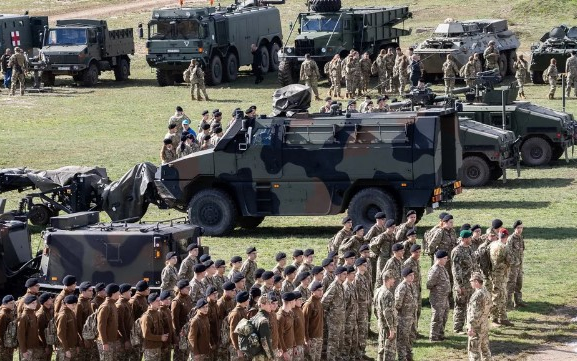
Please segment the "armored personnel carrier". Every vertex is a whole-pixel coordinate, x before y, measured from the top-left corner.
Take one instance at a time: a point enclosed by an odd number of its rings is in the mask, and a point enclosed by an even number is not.
[[[424,75],[427,80],[443,80],[442,64],[445,62],[447,54],[452,54],[459,68],[465,64],[471,55],[479,53],[482,60],[483,53],[488,46],[489,41],[494,40],[496,44],[496,49],[500,52],[499,67],[502,76],[514,73],[513,64],[516,58],[516,51],[520,43],[517,37],[508,27],[507,20],[499,19],[484,19],[457,21],[448,18],[444,23],[439,24],[430,38],[418,45],[414,53],[420,55],[421,61],[424,68]]]
[[[540,43],[534,44],[531,46],[530,69],[529,67],[531,79],[534,84],[541,84],[544,82],[543,77],[543,73],[549,65],[551,58],[555,58],[557,62],[557,67],[559,72],[565,72],[566,59],[571,56],[571,52],[577,50],[577,27],[568,28],[567,26],[561,25],[544,34],[540,39]]]

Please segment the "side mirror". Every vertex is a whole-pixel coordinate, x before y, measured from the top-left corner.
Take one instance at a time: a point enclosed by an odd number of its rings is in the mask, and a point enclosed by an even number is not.
[[[294,26],[293,22],[290,22],[289,25],[289,29],[292,30]]]
[[[103,33],[100,31],[99,31],[96,33],[97,37],[97,41],[100,43],[104,42],[103,41]]]

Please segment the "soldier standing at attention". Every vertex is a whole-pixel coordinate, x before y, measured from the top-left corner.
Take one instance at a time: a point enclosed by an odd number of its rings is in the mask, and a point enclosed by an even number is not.
[[[417,216],[416,211],[412,210],[409,210],[406,215],[406,222],[401,224],[396,230],[395,233],[395,238],[396,242],[402,242],[406,240],[407,236],[407,232],[415,227]]]
[[[470,299],[467,309],[468,348],[469,360],[483,360],[487,361],[492,359],[489,344],[489,325],[488,321],[491,307],[491,297],[489,293],[483,286],[483,278],[480,273],[475,272],[471,275],[470,282],[475,291]]]
[[[294,325],[295,345],[294,352],[293,361],[305,361],[305,346],[306,342],[305,335],[305,320],[303,311],[302,307],[306,299],[310,298],[311,292],[307,287],[308,296],[306,297],[299,291],[293,292],[296,298],[295,301],[295,305],[293,309],[294,321]]]
[[[394,294],[391,290],[395,282],[395,276],[392,271],[388,271],[383,274],[382,286],[376,290],[373,300],[373,304],[377,318],[379,331],[377,355],[377,361],[396,361],[398,317],[395,305],[395,298]]]
[[[297,276],[296,271],[296,267],[292,265],[290,265],[285,268],[284,276],[284,280],[282,281],[281,292],[284,293],[293,292],[296,287],[294,283],[296,276]]]
[[[392,251],[393,255],[387,262],[384,267],[382,273],[386,272],[387,270],[391,270],[395,273],[396,281],[392,290],[394,292],[402,280],[402,269],[404,249],[403,245],[400,243],[395,243],[392,247]],[[380,276],[382,279],[382,274]]]
[[[260,344],[262,348],[262,352],[256,355],[253,359],[253,361],[273,361],[275,355],[273,350],[272,339],[272,331],[270,323],[272,304],[268,296],[265,294],[258,301],[259,310],[252,320],[255,327],[256,334],[260,336]]]
[[[303,254],[304,258],[303,259],[303,263],[299,266],[297,270],[297,274],[299,274],[303,272],[310,272],[314,266],[313,261],[314,263],[314,250],[309,248],[305,250]]]
[[[10,57],[8,65],[12,70],[11,85],[10,95],[14,97],[16,89],[18,82],[20,85],[20,95],[23,96],[25,88],[25,77],[27,66],[28,66],[26,57],[25,57],[21,48],[15,47],[14,49],[15,53]]]
[[[343,69],[346,85],[346,98],[354,98],[354,94],[356,78],[355,80],[354,76],[355,68],[354,60],[354,50],[351,50],[349,54],[345,58],[343,61],[343,65],[344,69]]]
[[[321,265],[324,269],[322,282],[321,282],[323,286],[323,291],[326,291],[335,278],[334,271],[334,262],[332,258],[327,258],[322,261]]]
[[[575,95],[577,98],[577,50],[571,51],[571,56],[567,59],[566,64],[567,82],[566,89],[566,97],[569,98],[570,96],[571,87],[575,88],[574,89]]]
[[[481,244],[482,244],[484,240],[482,236],[482,230],[480,224],[476,224],[472,226],[471,230],[473,233],[471,243],[471,250],[475,256],[474,256],[473,260],[478,262],[477,255],[476,257],[476,252]]]
[[[163,324],[161,315],[159,311],[160,303],[160,299],[158,293],[151,293],[148,297],[148,309],[141,317],[141,322],[143,341],[143,351],[144,361],[156,361],[161,360],[161,353],[162,343],[168,341],[169,334],[164,332]]]
[[[509,235],[506,229],[502,228],[498,230],[499,240],[491,243],[490,248],[490,255],[492,266],[491,278],[493,283],[492,300],[493,305],[491,310],[493,323],[500,324],[506,326],[513,326],[512,322],[508,320],[507,313],[507,287],[508,275],[512,259],[511,252],[507,245],[507,238]]]
[[[197,243],[192,243],[187,246],[187,250],[188,254],[186,258],[183,260],[178,273],[178,279],[181,280],[185,279],[186,280],[191,280],[194,276],[194,267],[198,262],[197,258],[199,251],[199,247]]]
[[[403,268],[412,268],[414,275],[414,280],[412,284],[413,286],[417,307],[416,312],[415,322],[412,329],[412,336],[413,340],[417,338],[418,334],[418,322],[420,318],[422,306],[421,271],[420,266],[421,246],[417,244],[413,244],[410,249],[411,256],[403,263]]]
[[[347,271],[345,267],[339,266],[335,271],[335,279],[327,289],[321,300],[323,307],[327,330],[326,342],[327,342],[326,356],[327,361],[336,361],[341,359],[340,350],[344,340],[344,326],[345,314],[344,289],[343,284],[347,277]]]
[[[106,286],[106,292],[107,296],[106,300],[97,311],[97,323],[98,335],[97,344],[100,357],[100,361],[117,361],[118,352],[118,331],[119,327],[118,320],[118,312],[115,304],[120,296],[120,287],[113,283]]]
[[[341,89],[342,71],[342,64],[341,59],[339,54],[335,54],[333,58],[330,62],[328,66],[328,75],[330,79],[331,84],[328,95],[341,98],[342,97],[340,93]]]
[[[549,67],[545,70],[544,74],[546,75],[545,77],[548,81],[550,86],[550,90],[548,96],[548,100],[553,100],[555,95],[558,72],[556,64],[556,59],[552,58],[550,61],[550,63]]]
[[[299,292],[302,296],[303,294],[307,300],[310,295],[310,291],[309,288],[308,288],[311,282],[311,273],[307,271],[306,271],[299,273],[296,280],[297,280],[299,284],[295,289],[293,292]]]
[[[264,80],[262,68],[262,54],[258,47],[257,48],[256,44],[251,44],[251,51],[253,55],[252,68],[253,72],[255,76],[255,84],[258,84]]]
[[[188,280],[182,279],[177,282],[177,290],[175,298],[172,301],[171,308],[173,327],[176,337],[175,344],[178,345],[181,330],[188,319],[191,311],[194,305],[190,296],[191,287]],[[176,361],[186,361],[187,350],[181,350],[177,347],[175,347],[173,359]]]
[[[11,295],[5,295],[2,300],[2,305],[0,308],[0,361],[13,361],[14,348],[9,348],[4,346],[4,339],[8,326],[8,324],[16,319],[15,306],[15,298]]]
[[[303,310],[305,325],[305,345],[308,350],[308,355],[311,361],[320,361],[323,339],[324,312],[321,302],[323,295],[323,288],[322,283],[315,281],[310,286],[311,295],[304,305]]]
[[[162,279],[161,288],[162,291],[166,290],[172,293],[176,285],[178,279],[177,270],[175,266],[177,264],[178,260],[176,252],[168,252],[166,256],[166,264],[165,268],[161,271],[161,281]]]
[[[459,69],[453,59],[453,57],[451,54],[447,54],[446,61],[443,63],[442,68],[444,77],[445,89],[445,95],[452,95],[452,92],[455,85],[455,78],[459,73]]]
[[[277,312],[276,316],[278,323],[279,347],[282,352],[282,359],[288,361],[293,359],[295,343],[294,332],[294,316],[292,310],[294,307],[296,297],[293,292],[282,293],[283,304],[281,309]]]
[[[170,308],[171,304],[171,292],[167,290],[161,292],[159,297],[160,301],[160,305],[159,312],[161,316],[162,323],[163,329],[163,333],[168,334],[168,341],[163,342],[161,350],[161,361],[170,361],[173,345],[175,342],[175,334],[173,326],[171,312]]]
[[[363,243],[364,245],[364,229],[363,225],[357,225],[352,230],[353,234],[352,236],[344,240],[341,244],[338,250],[342,260],[345,254],[350,251],[354,253],[358,257],[358,250]]]
[[[341,245],[345,239],[350,237],[353,235],[352,230],[352,219],[346,215],[342,220],[343,227],[330,241],[328,247],[329,252],[338,251]]]
[[[211,344],[210,335],[211,332],[209,318],[208,319],[209,306],[208,301],[203,298],[197,301],[196,306],[197,311],[191,322],[188,337],[188,341],[190,345],[191,355],[191,360],[208,361],[210,356],[211,350],[214,345]]]
[[[77,358],[81,360],[90,361],[93,356],[95,361],[99,354],[97,353],[96,344],[91,340],[86,340],[82,339],[82,330],[85,323],[88,318],[94,311],[91,302],[94,293],[93,288],[90,282],[82,282],[79,287],[80,294],[78,300],[75,311],[76,315],[76,326],[80,337],[81,337],[79,346],[81,350]]]
[[[191,288],[190,296],[194,305],[199,299],[203,298],[206,290],[206,287],[203,281],[206,271],[206,267],[202,264],[197,264],[194,268],[195,275],[190,284]]]
[[[475,63],[474,56],[470,56],[467,63],[463,66],[462,71],[462,75],[460,72],[460,74],[465,80],[466,86],[472,88],[476,87],[475,86],[476,70],[476,65]]]
[[[63,300],[66,296],[74,294],[76,287],[76,276],[68,275],[63,278],[62,282],[63,286],[64,286],[62,290],[57,296],[55,300],[54,305],[55,314],[57,314],[60,310],[61,305]]]
[[[450,255],[453,249],[457,244],[457,237],[454,229],[453,228],[453,216],[447,213],[442,219],[440,227],[436,229],[431,237],[431,241],[429,245],[429,254],[433,255],[438,250],[444,250]],[[452,277],[451,262],[449,258],[445,266],[447,270],[451,284],[451,289],[453,286],[453,279]],[[452,297],[449,302],[453,303]]]
[[[135,320],[141,317],[142,314],[146,311],[148,306],[147,297],[150,293],[149,285],[146,281],[142,280],[138,281],[135,287],[136,292],[129,302],[131,306],[133,314]]]
[[[255,247],[250,247],[246,250],[247,258],[242,265],[240,271],[244,276],[246,280],[246,284],[249,289],[255,282],[254,274],[258,267],[256,261],[257,255],[257,251]]]
[[[346,280],[343,284],[344,290],[344,298],[343,302],[345,303],[344,334],[343,341],[340,346],[341,354],[345,359],[355,359],[358,351],[358,326],[357,322],[359,310],[358,306],[356,286],[354,282],[356,276],[356,272],[354,266],[346,266],[347,270],[347,276]]]
[[[528,65],[524,58],[522,54],[520,54],[514,64],[515,73],[515,77],[517,81],[519,87],[518,91],[518,95],[520,99],[526,99],[524,92],[524,86],[526,82],[527,77]],[[570,91],[570,84],[568,88]],[[577,63],[576,65],[577,68]],[[577,62],[577,58],[576,61]]]
[[[35,313],[38,305],[37,297],[34,295],[28,295],[23,299],[24,307],[22,314],[18,317],[17,333],[18,345],[22,361],[34,361],[43,359],[44,355],[44,351],[41,345],[41,341],[38,334],[38,320]],[[5,334],[1,336],[4,338]]]
[[[261,289],[261,294],[264,295],[268,294],[268,293],[273,291],[274,287],[274,273],[271,271],[265,271],[263,274],[262,278],[264,282],[264,283],[260,289]]]
[[[303,261],[304,253],[305,252],[301,249],[295,249],[292,256],[293,258],[293,262],[290,264],[295,267],[295,270],[299,268]]]
[[[461,243],[451,251],[451,260],[454,285],[454,298],[455,302],[454,313],[454,324],[453,329],[455,333],[464,334],[463,328],[465,321],[467,311],[466,307],[473,292],[469,280],[474,269],[473,256],[470,246],[472,233],[470,230],[464,230],[460,232]]]
[[[55,325],[58,339],[57,356],[57,361],[78,360],[79,340],[79,335],[75,316],[75,312],[78,301],[77,297],[73,295],[69,295],[64,298],[62,306],[59,312],[55,317]]]
[[[409,83],[409,75],[408,70],[410,62],[407,56],[402,52],[401,48],[398,47],[396,50],[397,54],[396,58],[395,58],[394,73],[397,77],[399,82],[399,94],[402,96],[405,90],[405,86]]]
[[[446,267],[448,260],[448,253],[444,250],[438,250],[435,254],[435,259],[434,264],[428,272],[427,282],[426,285],[430,292],[430,300],[432,313],[431,317],[430,334],[429,338],[432,342],[445,340],[444,332],[448,317],[449,307],[448,297],[451,291],[451,287],[448,273]]]
[[[106,294],[105,290],[106,284],[104,283],[97,283],[95,286],[95,296],[92,300],[92,308],[94,312],[96,311],[105,300],[106,298]]]
[[[367,93],[370,81],[371,71],[371,61],[369,57],[369,53],[365,52],[360,60],[361,77],[360,80],[360,91],[361,91],[366,94]]]
[[[507,244],[511,252],[511,260],[512,258],[507,287],[507,295],[508,305],[516,308],[526,306],[522,299],[523,271],[523,264],[525,244],[522,234],[524,227],[521,220],[516,220],[513,225],[513,234],[507,239]]]
[[[130,340],[130,333],[134,324],[134,319],[129,301],[131,297],[131,284],[125,283],[119,286],[120,295],[115,305],[117,309],[118,319],[119,342],[118,359],[120,361],[131,361],[132,347]]]
[[[395,222],[393,219],[389,219],[384,223],[385,231],[375,238],[371,239],[369,247],[377,260],[376,263],[376,272],[375,287],[381,286],[382,282],[382,276],[383,270],[388,260],[391,256],[391,252],[392,246],[395,242]]]
[[[480,72],[482,72],[482,65],[481,61],[479,57],[479,53],[474,53],[473,56],[473,60],[475,67],[475,75]]]
[[[492,41],[489,41],[488,46],[485,50],[483,54],[483,56],[485,60],[485,70],[489,71],[487,70],[499,69],[499,51],[495,49],[495,44],[496,44],[494,40],[490,40]]]
[[[221,331],[221,325],[222,319],[218,312],[217,299],[218,301],[218,292],[215,286],[210,286],[206,291],[205,295],[207,295],[206,300],[208,303],[208,314],[207,314],[210,325],[210,340],[211,348],[210,355],[211,353],[210,359],[216,360],[218,353],[218,348]]]
[[[317,65],[315,61],[311,57],[309,53],[305,54],[305,59],[301,65],[300,70],[300,79],[305,82],[305,86],[310,87],[315,96],[315,100],[321,100],[318,93],[318,89],[317,82],[320,77],[320,73]]]
[[[280,252],[275,255],[275,261],[277,262],[276,266],[272,269],[273,275],[282,275],[284,271],[286,265],[287,259],[287,254],[283,252]]]
[[[28,296],[32,295],[38,297],[40,289],[39,280],[36,278],[30,278],[25,281],[25,286],[27,290],[24,296],[20,297],[16,302],[16,314],[18,318],[24,310],[24,299]],[[36,311],[40,308],[39,304]]]
[[[369,324],[369,316],[372,293],[370,283],[370,279],[367,274],[368,273],[367,264],[368,266],[367,259],[360,257],[355,262],[356,271],[355,279],[353,283],[355,288],[358,308],[357,319],[356,323],[358,327],[358,340],[357,345],[353,345],[355,350],[352,356],[361,359],[366,359],[366,346],[368,338]]]
[[[4,53],[0,58],[0,69],[3,75],[3,82],[4,88],[8,89],[9,91],[11,87],[12,69],[9,65],[9,61],[12,54],[11,49],[7,48],[6,48]]]
[[[371,75],[377,75],[378,79],[378,83],[377,88],[380,95],[384,95],[386,91],[386,85],[387,81],[386,74],[386,59],[385,57],[386,53],[386,49],[381,49],[377,57],[371,66]]]
[[[398,356],[399,360],[413,360],[412,351],[412,332],[416,314],[416,303],[414,297],[413,288],[414,274],[411,268],[404,268],[401,274],[404,279],[395,290],[395,307],[398,313],[397,348]]]
[[[200,95],[201,90],[204,96],[207,101],[210,100],[207,94],[206,89],[204,76],[204,72],[201,67],[199,60],[192,59],[189,68],[191,73],[190,77],[191,81],[191,87],[190,89],[191,99],[194,100],[198,99],[200,101],[204,99]],[[194,94],[196,89],[197,98],[195,98]]]
[[[230,359],[232,361],[239,361],[244,359],[244,355],[239,347],[238,339],[238,335],[234,332],[240,320],[248,318],[248,312],[247,308],[249,301],[249,293],[245,291],[240,291],[242,292],[237,293],[236,298],[237,303],[235,307],[228,316],[230,345],[229,351]]]
[[[385,56],[386,61],[385,65],[386,71],[386,80],[387,78],[386,85],[388,93],[396,93],[398,90],[398,80],[396,76],[395,78],[394,71],[394,66],[396,62],[396,56],[397,56],[395,52],[393,52],[393,48],[388,48],[387,53]]]
[[[166,137],[163,141],[163,145],[160,154],[161,162],[162,164],[166,164],[177,159],[176,152],[175,153],[174,147],[172,143],[172,139]]]
[[[46,330],[48,326],[50,321],[54,319],[53,306],[54,296],[50,293],[45,292],[40,296],[38,297],[38,301],[41,306],[36,312],[36,314],[38,321],[38,326],[39,336],[41,340],[41,345],[44,351],[43,355],[44,357],[39,359],[42,361],[50,361],[52,357],[52,345],[47,345],[46,334]],[[3,334],[1,326],[0,327],[0,334]],[[12,361],[12,357],[10,359],[6,361]],[[88,360],[90,358],[86,357],[84,358]],[[95,360],[98,358],[96,356]]]
[[[383,212],[379,212],[375,214],[375,223],[364,236],[365,243],[370,245],[372,239],[378,236],[386,231],[385,223],[386,219],[386,214]],[[377,262],[377,253],[374,253],[371,249],[370,253],[370,257],[368,260],[371,265],[371,282],[374,286],[376,280]]]

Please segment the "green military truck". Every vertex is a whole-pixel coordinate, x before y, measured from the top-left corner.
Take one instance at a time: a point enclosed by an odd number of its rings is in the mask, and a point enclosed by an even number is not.
[[[85,86],[90,87],[97,84],[99,75],[104,71],[114,71],[115,79],[119,81],[127,80],[130,74],[130,65],[131,61],[129,56],[134,54],[134,46],[133,29],[129,28],[114,30],[110,30],[104,20],[73,19],[69,20],[58,20],[55,27],[47,28],[44,34],[43,45],[40,55],[39,61],[31,64],[35,69],[42,70],[41,78],[45,86],[53,86],[57,75],[71,75],[75,81]]]
[[[238,77],[239,67],[252,64],[251,44],[257,45],[262,57],[262,73],[278,70],[277,52],[282,44],[281,24],[279,11],[276,7],[260,5],[277,3],[282,4],[285,0],[268,0],[255,5],[251,0],[241,4],[235,4],[225,8],[206,7],[196,8],[188,7],[156,9],[152,11],[152,18],[148,24],[148,35],[146,60],[150,67],[156,69],[156,76],[159,87],[183,82],[183,73],[193,59],[199,59],[205,71],[205,82],[210,85],[217,85],[224,81],[234,81]]]
[[[401,36],[409,35],[412,31],[393,27],[412,17],[407,6],[350,8],[340,9],[340,0],[337,6],[327,6],[313,7],[311,11],[298,14],[295,25],[291,25],[291,31],[278,55],[280,61],[278,79],[281,86],[298,83],[299,79],[300,66],[304,60],[305,54],[309,53],[316,62],[322,72],[325,64],[338,54],[343,58],[354,48],[361,53],[368,52],[374,59],[382,49],[399,47],[399,40]],[[293,32],[297,33],[293,46],[288,45]],[[332,3],[335,1],[326,1]]]
[[[457,114],[453,109],[428,109],[417,112],[325,115],[321,114],[268,117],[264,115],[257,119],[243,118],[240,113],[215,148],[195,153],[162,166],[157,173],[155,182],[158,195],[168,206],[188,213],[191,222],[204,228],[207,235],[221,235],[229,232],[237,225],[244,228],[254,228],[267,216],[333,215],[347,211],[355,222],[367,226],[374,222],[376,212],[385,211],[388,217],[400,221],[406,209],[415,209],[420,215],[449,201],[461,191],[462,152]]]
[[[35,16],[8,14],[0,14],[0,55],[4,53],[7,48],[14,49],[14,47],[20,47],[30,57],[34,56],[33,49],[42,47],[42,35],[44,27],[48,25],[48,17],[44,16]]]
[[[4,220],[0,218],[0,266],[0,291],[4,294],[17,293],[23,290],[23,285],[27,278],[36,273],[36,270],[39,265],[39,257],[32,258],[31,236],[26,222],[15,220]],[[0,200],[0,215],[3,211],[3,207],[2,200]]]
[[[529,67],[531,79],[534,84],[544,84],[543,73],[548,67],[552,58],[555,58],[557,62],[557,68],[560,73],[564,73],[567,59],[571,56],[571,52],[577,50],[577,26],[569,28],[567,26],[561,25],[544,34],[541,38],[539,43],[533,44],[531,48],[530,67]]]

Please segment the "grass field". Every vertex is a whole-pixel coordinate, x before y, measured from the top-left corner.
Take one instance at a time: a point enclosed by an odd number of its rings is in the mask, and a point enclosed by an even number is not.
[[[135,164],[146,161],[158,164],[160,147],[168,119],[176,105],[182,105],[190,118],[199,120],[201,110],[219,108],[227,120],[232,109],[257,104],[260,113],[270,113],[272,91],[277,87],[276,74],[268,74],[264,82],[255,87],[252,78],[245,74],[235,83],[207,89],[212,102],[191,102],[186,86],[159,88],[144,58],[144,41],[139,40],[132,64],[131,80],[125,83],[114,82],[112,74],[104,74],[99,85],[91,89],[76,87],[68,77],[58,78],[54,93],[9,98],[4,90],[0,98],[0,168],[25,166],[37,169],[50,169],[67,165],[105,166],[112,180],[118,179]],[[508,183],[495,182],[481,189],[467,189],[448,206],[455,219],[455,224],[480,223],[484,228],[496,217],[503,219],[509,228],[516,219],[524,220],[526,243],[524,299],[529,302],[529,308],[509,313],[516,327],[491,330],[491,347],[496,360],[520,360],[543,345],[577,339],[577,326],[568,320],[577,313],[577,279],[573,276],[577,254],[577,226],[576,157],[571,156],[570,164],[560,161],[551,166],[537,169],[523,168],[521,178],[510,176]],[[476,7],[465,1],[427,0],[410,4],[414,17],[404,25],[413,28],[413,35],[402,41],[404,46],[423,40],[429,32],[416,33],[415,29],[432,29],[446,17],[465,18],[507,17],[520,34],[524,51],[556,23],[575,24],[576,0],[548,0],[540,2],[521,0]],[[326,242],[339,228],[339,217],[285,217],[269,218],[255,231],[236,230],[229,236],[204,239],[214,257],[227,259],[234,254],[243,254],[247,246],[255,245],[259,251],[259,265],[269,268],[274,265],[273,256],[279,250],[290,251],[295,248],[314,248],[319,256],[326,254]],[[466,337],[450,333],[447,341],[435,345],[419,339],[415,346],[416,360],[463,360],[466,354]],[[35,6],[35,15],[59,7],[60,11],[85,8],[87,1],[27,1],[4,0],[1,12],[17,12]],[[150,17],[148,10],[135,13],[123,13],[108,19],[112,27],[134,26]],[[560,100],[547,101],[547,87],[529,85],[526,92],[529,100],[560,110]],[[285,30],[298,12],[306,10],[301,0],[280,7]],[[175,211],[161,211],[151,207],[146,220],[164,219],[183,215]],[[436,220],[438,212],[424,217],[418,225],[419,238]],[[419,326],[421,334],[428,335],[430,308],[425,306]],[[21,193],[8,193],[8,209],[15,208]],[[369,0],[345,1],[346,5],[377,5]],[[90,1],[90,6],[121,3],[116,0]],[[577,99],[568,100],[567,111],[577,112]],[[422,260],[422,274],[426,275],[429,260]],[[35,228],[34,245],[39,243],[39,229]],[[375,355],[375,340],[371,340],[369,352]],[[321,102],[313,102],[311,109],[317,109]],[[321,91],[326,92],[325,84],[321,82]]]

